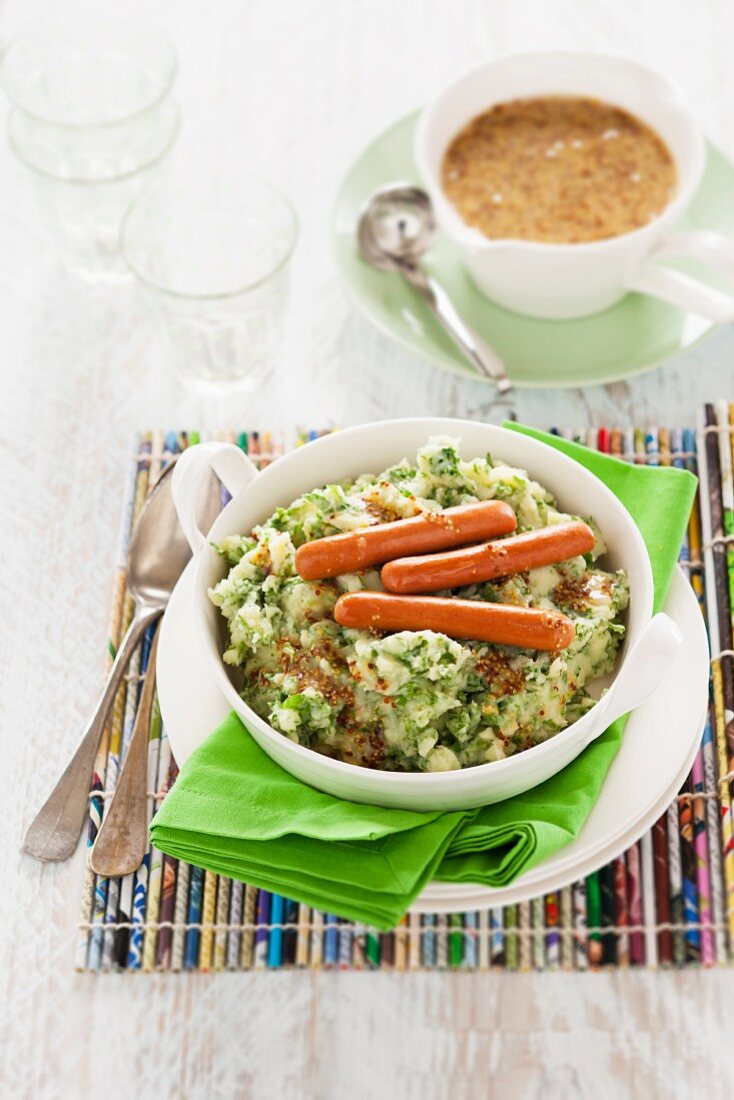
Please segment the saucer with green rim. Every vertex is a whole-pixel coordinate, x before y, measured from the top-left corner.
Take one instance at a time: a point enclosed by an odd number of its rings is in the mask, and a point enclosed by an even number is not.
[[[429,271],[446,289],[461,314],[503,358],[514,385],[529,388],[560,388],[601,384],[622,380],[652,369],[692,346],[717,326],[714,322],[644,295],[629,294],[612,308],[593,316],[567,321],[543,320],[508,311],[488,300],[473,284],[454,246],[440,232],[425,262]],[[418,116],[416,111],[380,134],[353,165],[341,184],[335,204],[332,229],[338,268],[354,301],[381,331],[446,370],[474,380],[488,382],[464,360],[426,306],[399,275],[376,270],[359,259],[355,230],[362,206],[373,191],[393,181],[420,183],[413,156],[413,135]],[[729,198],[734,192],[734,164],[709,142],[704,178],[680,228],[708,228],[734,236],[734,207]],[[680,263],[680,268],[703,278],[707,275],[694,265]]]

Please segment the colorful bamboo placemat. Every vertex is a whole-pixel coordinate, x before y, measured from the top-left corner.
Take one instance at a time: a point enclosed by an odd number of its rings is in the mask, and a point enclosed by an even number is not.
[[[187,864],[150,849],[136,872],[121,879],[104,879],[86,868],[75,963],[78,970],[206,971],[297,967],[353,969],[584,970],[603,967],[714,966],[729,963],[734,952],[734,842],[731,823],[734,782],[734,661],[731,618],[734,610],[734,406],[723,401],[703,408],[697,429],[631,428],[557,433],[631,462],[679,466],[698,473],[702,482],[680,558],[706,616],[713,655],[709,716],[692,770],[675,801],[642,839],[601,869],[562,890],[503,908],[446,915],[409,914],[393,932],[381,933]],[[173,455],[201,439],[198,433],[145,433],[136,438],[123,505],[109,633],[110,661],[132,611],[125,587],[125,562],[130,532],[150,486]],[[90,799],[88,846],[92,845],[129,741],[150,650],[150,635],[140,646],[117,698],[97,756]],[[159,711],[154,707],[149,734],[148,785],[151,816],[178,773]],[[221,436],[239,444],[260,467],[282,454],[287,443],[279,433],[253,432]],[[300,444],[320,434],[312,432],[293,441]]]

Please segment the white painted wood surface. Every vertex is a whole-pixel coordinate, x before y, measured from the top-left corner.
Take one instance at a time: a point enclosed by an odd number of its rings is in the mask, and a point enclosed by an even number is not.
[[[0,739],[0,1095],[18,1097],[421,1097],[723,1097],[732,1082],[730,1039],[734,1005],[732,973],[557,975],[384,975],[309,973],[167,976],[76,976],[71,969],[81,865],[42,868],[17,854],[22,832],[67,758],[99,686],[119,499],[131,433],[136,426],[243,426],[344,424],[401,414],[444,413],[499,420],[507,411],[484,386],[455,380],[390,344],[353,311],[329,258],[328,216],[337,180],[368,139],[464,67],[508,48],[560,45],[624,50],[676,74],[707,130],[734,156],[734,3],[726,0],[434,0],[213,0],[135,0],[129,5],[169,28],[181,52],[180,98],[185,118],[179,157],[210,155],[220,146],[284,186],[302,217],[287,349],[269,388],[237,402],[206,402],[183,393],[164,371],[149,320],[131,286],[93,287],[67,275],[49,250],[35,214],[28,181],[0,147],[0,373],[3,413],[0,435],[2,735]],[[594,390],[518,394],[511,403],[519,418],[535,424],[690,423],[701,400],[733,393],[734,335],[722,330],[682,359],[637,381]],[[44,17],[57,0],[5,0],[0,4],[2,41],[26,18]]]

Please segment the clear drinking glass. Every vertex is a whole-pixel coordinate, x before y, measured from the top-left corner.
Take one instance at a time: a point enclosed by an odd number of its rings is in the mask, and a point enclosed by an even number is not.
[[[170,366],[189,387],[202,392],[248,389],[261,380],[272,365],[279,347],[288,285],[289,263],[297,238],[297,219],[291,204],[274,186],[255,176],[230,175],[208,164],[206,174],[190,174],[180,181],[170,179],[155,185],[135,202],[122,222],[122,253],[129,270],[136,276],[159,317]]]
[[[0,66],[0,79],[13,105],[7,122],[10,145],[22,163],[34,173],[44,211],[61,246],[74,268],[93,274],[118,273],[125,271],[119,257],[119,228],[123,213],[165,158],[178,133],[179,113],[170,96],[178,65],[171,42],[155,28],[82,4],[66,7],[41,25],[24,28],[8,45]]]

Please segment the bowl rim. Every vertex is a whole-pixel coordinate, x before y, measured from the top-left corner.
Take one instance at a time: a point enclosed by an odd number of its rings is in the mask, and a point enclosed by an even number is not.
[[[702,131],[688,108],[679,85],[665,73],[634,58],[610,51],[554,49],[531,49],[507,52],[465,70],[445,84],[420,112],[414,134],[413,151],[419,174],[431,196],[443,231],[463,247],[478,251],[510,246],[520,252],[539,251],[548,256],[587,255],[595,250],[609,252],[646,239],[678,219],[691,202],[701,181],[705,164],[705,143]],[[675,158],[680,179],[677,192],[665,208],[649,223],[625,233],[595,241],[577,242],[548,242],[509,237],[489,238],[464,221],[444,192],[440,179],[431,166],[427,146],[436,113],[446,100],[457,93],[464,84],[504,64],[529,59],[582,59],[602,65],[623,65],[659,82],[662,97],[678,114],[681,125],[685,126],[695,149],[689,164],[683,165]],[[466,115],[466,123],[475,117],[474,111]]]
[[[321,754],[288,738],[251,710],[234,688],[214,639],[218,632],[208,630],[209,622],[217,623],[218,609],[209,601],[207,584],[203,583],[203,573],[215,552],[208,541],[197,556],[193,585],[197,619],[206,653],[213,664],[217,685],[234,710],[248,723],[253,723],[266,739],[283,751],[336,776],[362,777],[369,787],[384,786],[394,789],[418,785],[425,792],[450,786],[479,777],[490,767],[494,776],[506,775],[556,752],[595,721],[601,722],[615,681],[627,661],[631,645],[615,670],[607,692],[584,716],[542,742],[510,757],[445,772],[389,771],[362,768]],[[653,576],[648,551],[637,525],[618,497],[594,474],[566,454],[531,436],[524,435],[499,425],[448,417],[411,417],[374,421],[327,435],[289,452],[262,471],[221,512],[209,533],[218,538],[225,534],[223,519],[230,508],[262,478],[271,481],[288,467],[299,464],[304,454],[313,452],[310,448],[334,446],[334,440],[355,439],[390,428],[426,426],[426,437],[441,433],[441,424],[446,434],[455,433],[460,438],[462,425],[473,430],[483,428],[527,445],[531,455],[551,454],[565,465],[572,466],[590,481],[599,497],[607,499],[626,525],[629,543],[642,566],[642,583],[634,601],[642,608],[637,634],[641,633],[653,616]],[[279,506],[280,501],[273,501],[271,511]]]

